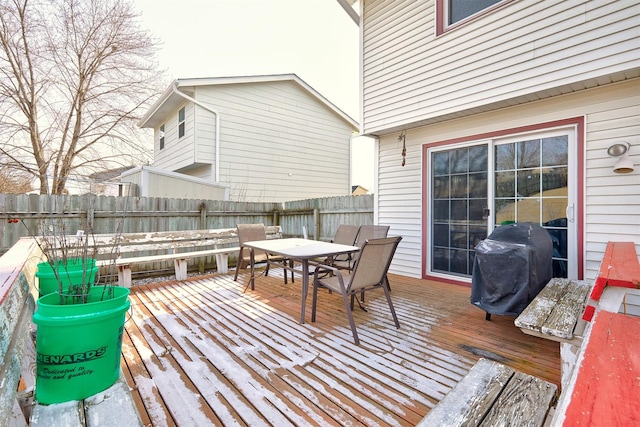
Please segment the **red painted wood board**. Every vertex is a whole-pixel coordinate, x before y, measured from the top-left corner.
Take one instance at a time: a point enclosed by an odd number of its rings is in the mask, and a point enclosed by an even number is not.
[[[597,279],[592,292],[591,299],[598,301],[603,291],[606,286],[614,286],[634,288],[640,287],[640,263],[633,242],[608,242]]]
[[[570,402],[565,413],[563,426],[607,426],[640,426],[640,341],[640,318],[623,314],[600,311],[596,317],[588,340],[585,344],[584,357],[580,365]]]

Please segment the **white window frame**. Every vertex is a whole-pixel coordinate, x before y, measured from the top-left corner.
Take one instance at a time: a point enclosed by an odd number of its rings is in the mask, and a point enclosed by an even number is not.
[[[164,123],[160,125],[158,133],[159,135],[159,149],[162,150],[164,149],[165,143],[165,125]]]
[[[186,118],[186,106],[184,106],[179,109],[178,114],[178,139],[179,139],[185,136],[186,132],[185,126]],[[181,114],[182,112],[182,119],[180,118]]]
[[[452,27],[455,27],[464,23],[472,20],[479,16],[489,12],[510,2],[514,0],[497,0],[492,4],[469,15],[455,22],[449,22],[451,17],[450,6],[450,2],[457,0],[439,0],[437,4],[438,4],[441,9],[442,19],[442,30],[446,30]]]

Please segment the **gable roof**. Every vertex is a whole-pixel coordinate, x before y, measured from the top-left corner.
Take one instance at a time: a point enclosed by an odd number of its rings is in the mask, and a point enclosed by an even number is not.
[[[343,8],[351,18],[358,26],[359,24],[360,18],[357,11],[355,10],[353,6],[359,0],[337,0],[337,1]]]
[[[295,83],[314,97],[321,103],[325,105],[353,127],[358,130],[358,123],[305,82],[295,74],[290,74],[242,76],[199,78],[176,79],[169,86],[161,96],[138,122],[138,126],[142,128],[152,128],[164,121],[167,115],[184,102],[184,97],[175,92],[181,87],[210,86],[232,84],[255,83],[285,81],[291,81]],[[194,95],[190,93],[184,93],[187,95]]]

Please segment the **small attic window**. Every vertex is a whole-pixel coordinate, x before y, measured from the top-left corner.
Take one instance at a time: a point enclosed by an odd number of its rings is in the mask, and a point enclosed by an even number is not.
[[[178,138],[182,138],[185,134],[185,107],[183,107],[179,110],[178,117]]]
[[[159,128],[159,140],[160,150],[164,149],[165,141],[165,126],[163,123]]]
[[[450,28],[457,27],[473,20],[507,4],[511,3],[514,0],[436,0],[436,35],[442,34]]]
[[[447,25],[452,25],[470,17],[501,2],[503,0],[449,0],[447,3],[448,20]]]

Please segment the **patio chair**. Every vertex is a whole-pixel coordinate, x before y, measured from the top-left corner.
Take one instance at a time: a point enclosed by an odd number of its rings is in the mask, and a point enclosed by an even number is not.
[[[352,312],[356,294],[365,291],[382,288],[384,292],[396,327],[400,327],[393,305],[390,294],[387,272],[397,247],[402,237],[398,236],[379,239],[372,239],[365,242],[362,246],[358,260],[353,270],[349,273],[331,266],[318,266],[314,274],[313,287],[312,316],[310,321],[315,322],[319,287],[326,288],[341,295],[353,335],[355,343],[359,345],[359,341]],[[324,271],[332,272],[334,274],[322,277]]]
[[[387,237],[389,226],[373,225],[362,225],[359,229],[355,245],[361,248],[366,240],[383,238]],[[356,263],[359,256],[359,252],[350,255],[348,261],[342,260],[338,260],[334,262],[334,266],[351,271]],[[364,291],[362,291],[360,301],[364,302],[365,298]]]
[[[234,281],[237,281],[239,270],[243,269],[250,265],[251,260],[250,253],[250,249],[244,246],[244,242],[266,240],[266,232],[264,224],[259,224],[237,224],[237,233],[240,249],[234,277]],[[269,271],[269,267],[271,263],[282,263],[285,268],[289,262],[290,266],[291,264],[288,259],[277,255],[271,255],[264,251],[258,250],[254,250],[254,264],[266,263],[265,276],[267,276]],[[288,283],[287,270],[284,270],[284,284]],[[293,272],[291,272],[291,280],[294,282]]]
[[[361,226],[355,225],[340,224],[338,228],[334,237],[330,242],[334,243],[353,246],[355,244],[358,233]],[[351,253],[335,257],[333,262],[338,261],[347,261],[351,260]]]
[[[355,242],[355,246],[362,247],[366,240],[383,238],[387,237],[389,226],[373,225],[363,225],[358,227],[357,237]],[[336,259],[333,264],[335,267],[351,271],[356,263],[359,256],[359,252],[356,252],[347,259]],[[346,243],[352,245],[354,244],[354,243]]]
[[[351,246],[355,245],[355,243],[360,226],[356,225],[340,224],[331,242],[332,243],[347,245]],[[343,254],[328,258],[322,258],[314,259],[313,262],[315,264],[334,265],[334,263],[339,262],[348,264],[351,260],[353,255],[351,254]],[[310,274],[312,275],[315,269],[310,269]]]

